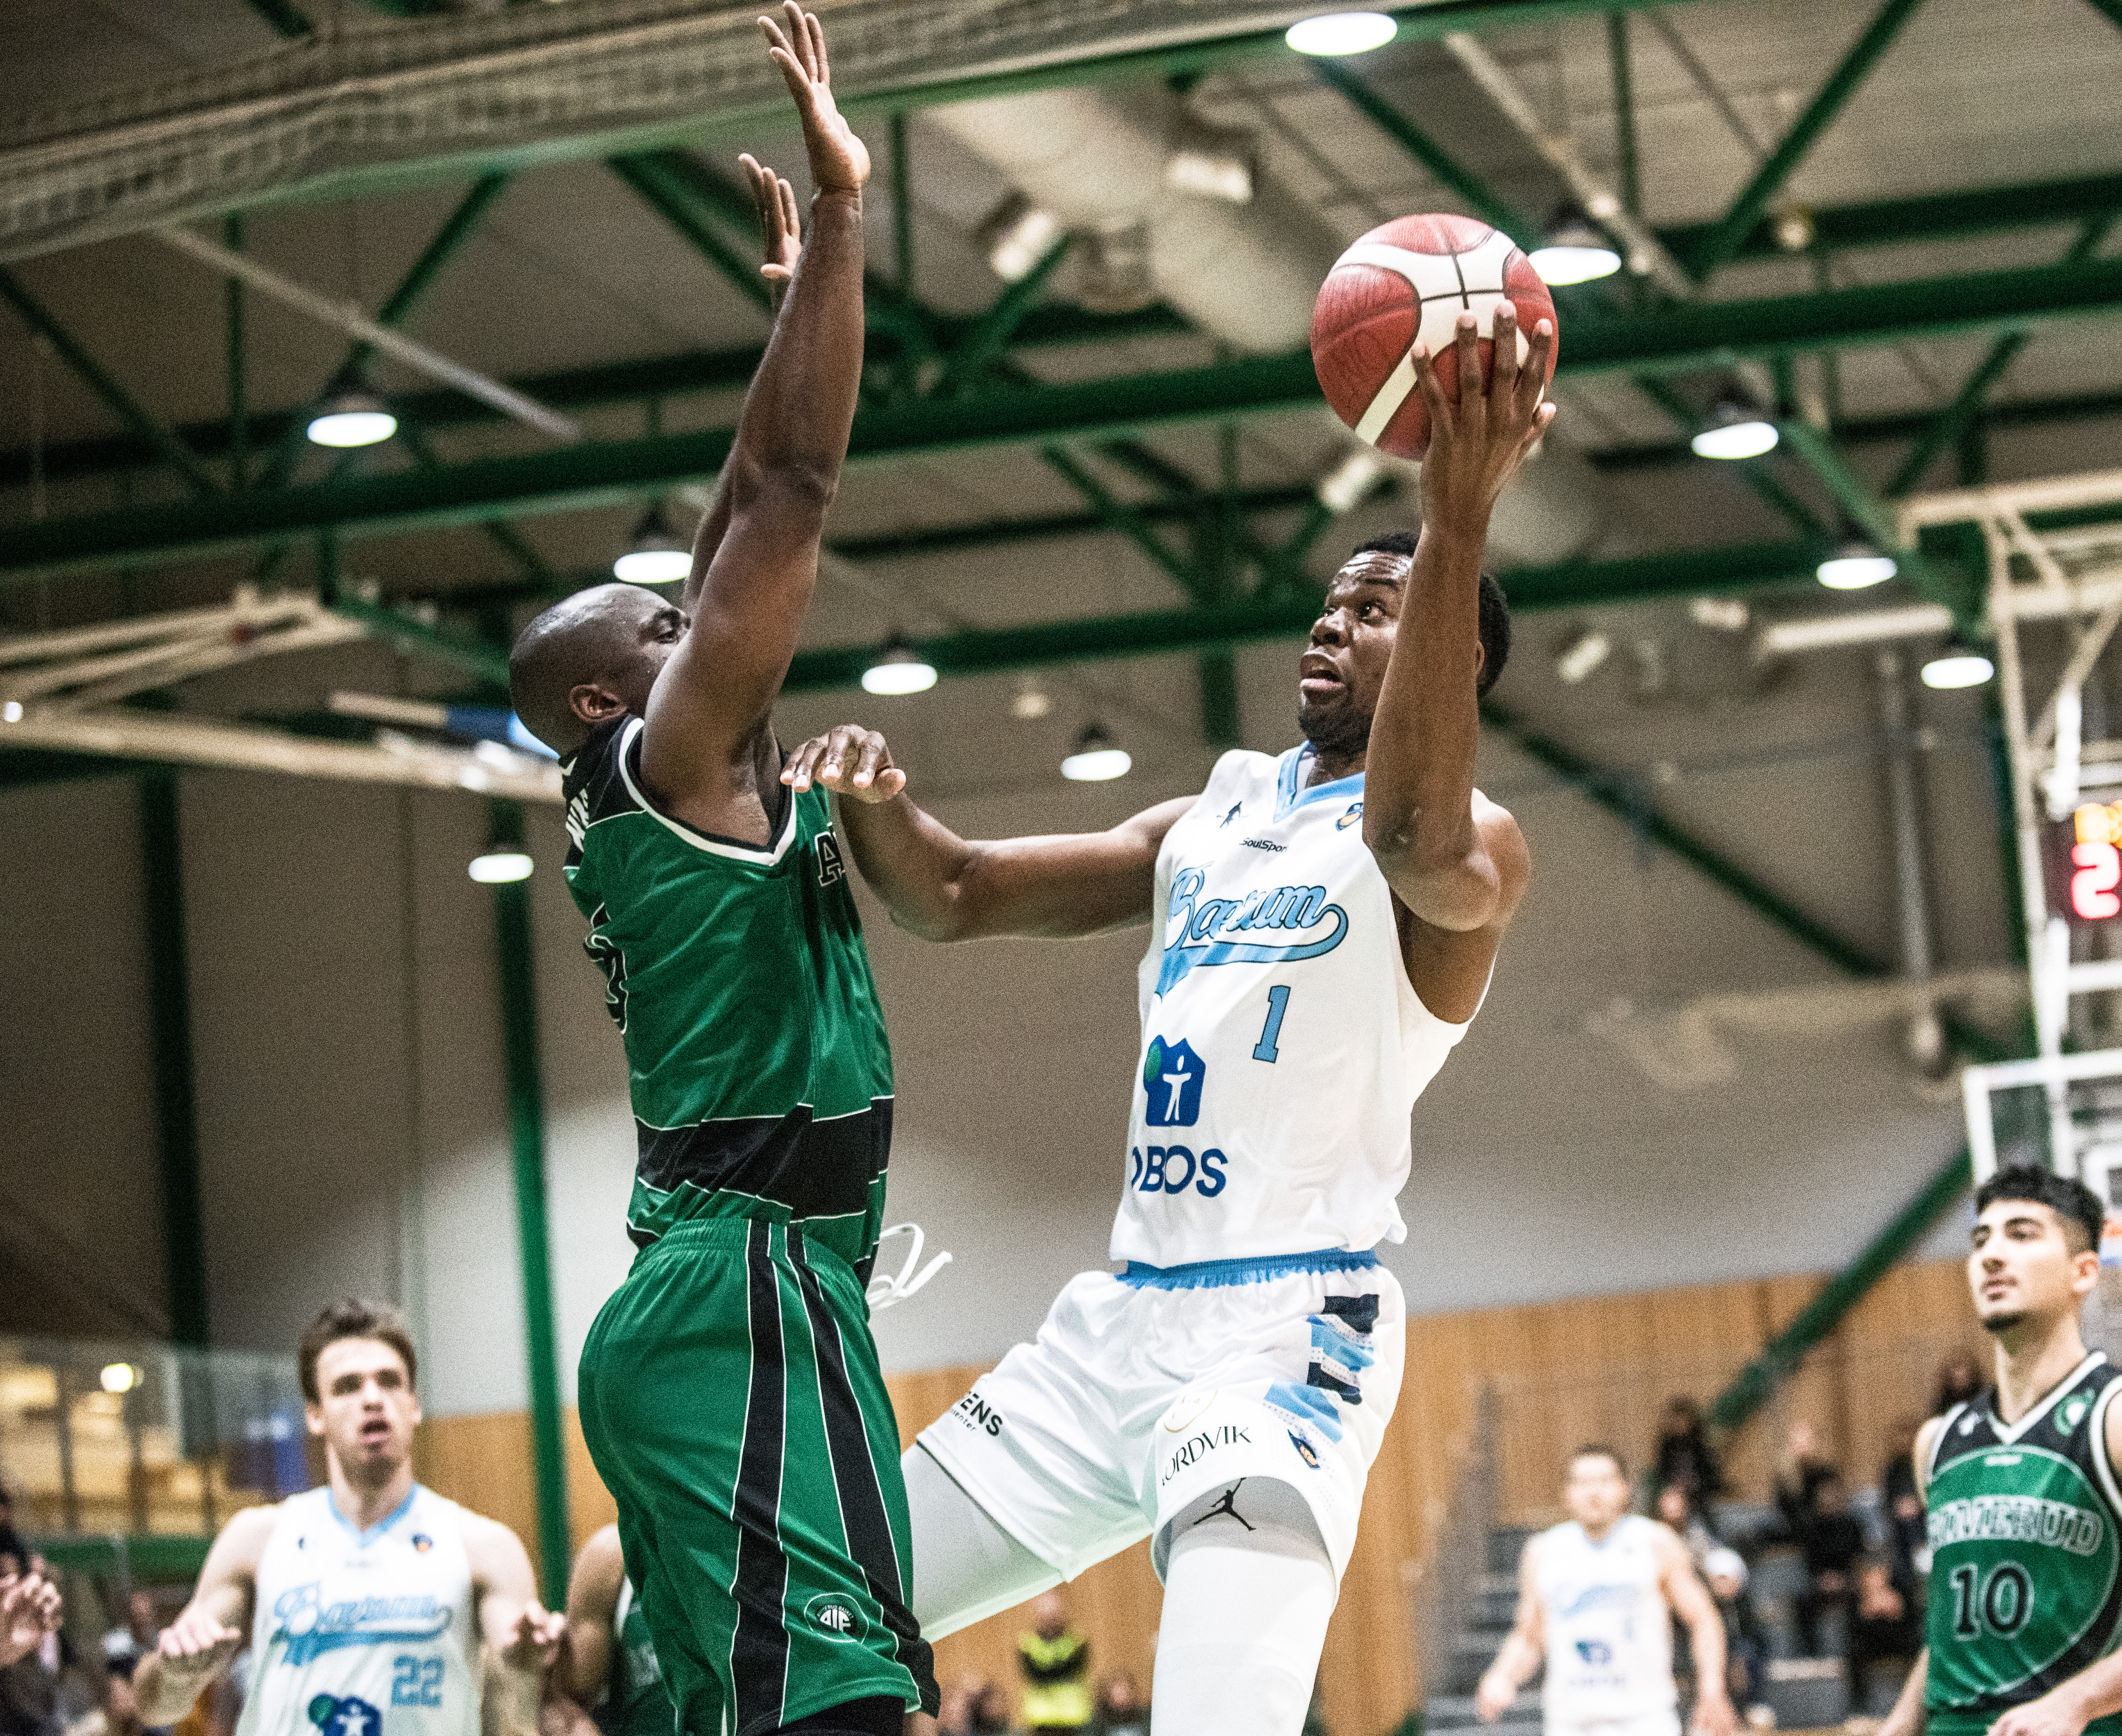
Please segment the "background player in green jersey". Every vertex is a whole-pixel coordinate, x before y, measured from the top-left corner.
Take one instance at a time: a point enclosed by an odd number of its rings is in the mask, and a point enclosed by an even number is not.
[[[578,1399],[587,1446],[618,1506],[620,1540],[680,1726],[694,1736],[757,1736],[780,1729],[897,1736],[909,1709],[935,1706],[932,1663],[903,1596],[911,1571],[897,1432],[869,1333],[864,1289],[881,1220],[893,1087],[881,1015],[824,793],[787,791],[770,714],[799,639],[857,399],[863,347],[862,193],[870,158],[834,105],[823,30],[789,0],[781,27],[760,21],[801,116],[816,195],[799,257],[793,191],[746,157],[767,235],[768,272],[789,283],[679,604],[625,584],[593,587],[534,620],[511,656],[516,712],[560,756],[571,846],[565,869],[627,1053],[639,1153],[628,1226],[643,1252],[591,1330],[580,1367]]]
[[[552,1687],[573,1715],[540,1720],[545,1736],[589,1736],[583,1724],[607,1736],[671,1736],[675,1719],[638,1598],[626,1572],[618,1528],[615,1523],[601,1528],[587,1540],[577,1556],[568,1590],[566,1637],[553,1671]]]
[[[1996,1342],[1994,1387],[1927,1422],[1914,1449],[1916,1479],[1925,1496],[1931,1550],[1926,1648],[1880,1736],[2122,1736],[2122,1657],[2114,1654],[2122,1615],[2122,1498],[2114,1466],[2122,1446],[2122,1375],[2082,1341],[2079,1311],[2097,1280],[2104,1208],[2088,1187],[2040,1168],[2003,1169],[1979,1188],[1967,1272],[1979,1322]]]

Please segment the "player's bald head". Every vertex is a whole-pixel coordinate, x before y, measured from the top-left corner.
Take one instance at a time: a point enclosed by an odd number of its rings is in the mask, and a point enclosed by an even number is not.
[[[563,758],[577,749],[593,726],[577,709],[576,691],[586,686],[602,686],[624,698],[660,667],[660,657],[643,664],[647,629],[657,616],[678,616],[674,606],[659,594],[634,585],[612,581],[576,592],[535,616],[519,634],[510,656],[510,691],[515,712],[530,730]]]

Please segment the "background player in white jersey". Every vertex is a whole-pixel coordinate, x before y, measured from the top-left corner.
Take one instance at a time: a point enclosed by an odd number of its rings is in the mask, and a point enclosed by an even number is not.
[[[1405,1234],[1394,1201],[1410,1166],[1410,1107],[1475,1014],[1529,869],[1516,821],[1473,788],[1479,695],[1500,671],[1509,636],[1502,592],[1479,569],[1492,508],[1554,415],[1540,395],[1554,334],[1542,321],[1520,369],[1513,311],[1498,312],[1491,386],[1447,400],[1424,351],[1415,353],[1436,434],[1422,474],[1423,532],[1366,545],[1333,578],[1298,671],[1302,746],[1278,759],[1239,751],[1220,759],[1202,796],[1161,804],[1107,834],[967,844],[911,803],[881,737],[844,728],[805,745],[783,775],[834,789],[856,861],[901,924],[929,938],[1081,934],[1150,917],[1153,939],[1141,970],[1142,1055],[1112,1253],[1127,1270],[1080,1276],[1058,1298],[1035,1345],[1018,1346],[904,1457],[915,1549],[913,1608],[931,1637],[951,1632],[1149,1536],[1166,1587],[1153,1699],[1156,1736],[1292,1736],[1301,1727],[1368,1472],[1396,1397],[1404,1343],[1404,1301],[1372,1250]],[[1457,331],[1459,380],[1482,379],[1472,315]]]
[[[1672,1669],[1671,1622],[1676,1615],[1689,1631],[1697,1689],[1692,1728],[1701,1736],[1730,1736],[1737,1725],[1725,1682],[1725,1636],[1714,1599],[1695,1574],[1685,1543],[1663,1523],[1628,1513],[1629,1490],[1624,1467],[1611,1448],[1588,1444],[1571,1456],[1563,1493],[1569,1519],[1529,1539],[1521,1556],[1516,1625],[1476,1691],[1475,1711],[1486,1722],[1499,1718],[1546,1658],[1541,1713],[1547,1736],[1678,1736],[1677,1692]]]
[[[326,1485],[234,1516],[213,1542],[193,1598],[139,1667],[134,1682],[143,1717],[150,1727],[175,1723],[249,1640],[253,1662],[239,1736],[535,1736],[543,1678],[564,1631],[563,1618],[540,1607],[526,1551],[512,1531],[419,1486],[413,1476],[411,1446],[422,1414],[414,1385],[416,1356],[401,1317],[387,1305],[348,1299],[329,1306],[302,1336],[298,1360],[309,1431],[324,1444]]]

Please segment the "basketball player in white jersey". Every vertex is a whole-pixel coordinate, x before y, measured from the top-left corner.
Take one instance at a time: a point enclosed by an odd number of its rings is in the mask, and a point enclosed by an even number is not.
[[[236,1513],[213,1542],[193,1598],[138,1667],[134,1686],[148,1726],[176,1723],[249,1640],[253,1663],[238,1736],[536,1736],[542,1681],[564,1631],[564,1619],[539,1607],[526,1551],[512,1531],[418,1485],[412,1471],[413,1434],[421,1419],[412,1341],[397,1311],[382,1304],[344,1300],[328,1307],[303,1336],[298,1359],[308,1430],[323,1442],[328,1482],[278,1504]]]
[[[1737,1725],[1725,1682],[1725,1633],[1713,1598],[1695,1574],[1685,1545],[1668,1526],[1629,1512],[1629,1490],[1624,1468],[1613,1448],[1588,1444],[1571,1456],[1563,1495],[1571,1518],[1529,1539],[1521,1560],[1519,1600],[1514,1628],[1478,1687],[1475,1710],[1484,1722],[1498,1719],[1546,1658],[1541,1711],[1546,1736],[1679,1736],[1677,1690],[1672,1670],[1671,1623],[1676,1616],[1688,1630],[1697,1689],[1692,1726],[1698,1736],[1732,1736]]]
[[[899,924],[930,938],[1082,934],[1150,918],[1152,940],[1140,971],[1142,1045],[1112,1255],[1126,1270],[1084,1274],[1063,1291],[1033,1345],[1019,1346],[904,1455],[914,1544],[914,1611],[932,1639],[1005,1608],[1147,1536],[1166,1588],[1152,1696],[1155,1736],[1293,1736],[1301,1729],[1367,1476],[1398,1393],[1405,1303],[1372,1249],[1405,1234],[1394,1202],[1410,1167],[1410,1107],[1474,1018],[1528,874],[1528,852],[1513,818],[1473,788],[1479,695],[1500,671],[1509,636],[1503,593],[1480,567],[1492,508],[1554,415],[1541,397],[1553,330],[1545,320],[1526,346],[1507,302],[1496,311],[1490,389],[1447,399],[1424,349],[1414,352],[1435,433],[1422,476],[1423,529],[1360,549],[1332,579],[1298,670],[1302,746],[1281,756],[1226,753],[1199,798],[1165,802],[1106,834],[967,844],[911,803],[881,736],[843,728],[799,749],[783,777],[834,789],[855,859]],[[1460,381],[1481,381],[1475,316],[1462,313],[1456,339]]]

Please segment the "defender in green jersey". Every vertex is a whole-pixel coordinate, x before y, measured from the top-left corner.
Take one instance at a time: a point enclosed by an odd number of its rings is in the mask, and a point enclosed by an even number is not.
[[[554,1672],[553,1688],[585,1716],[569,1715],[563,1727],[573,1736],[589,1736],[584,1723],[603,1736],[672,1736],[676,1723],[644,1613],[626,1570],[617,1525],[607,1525],[589,1537],[577,1556],[568,1589],[566,1640]]]
[[[546,611],[525,629],[511,657],[516,712],[560,756],[571,847],[565,868],[628,1058],[639,1154],[628,1227],[643,1252],[591,1330],[579,1369],[579,1411],[591,1458],[617,1502],[623,1552],[681,1729],[690,1736],[761,1736],[777,1730],[899,1736],[908,1710],[936,1706],[932,1661],[905,1603],[911,1565],[896,1428],[869,1331],[865,1286],[881,1226],[893,1088],[883,1023],[825,798],[786,790],[770,714],[799,638],[856,401],[863,345],[862,201],[868,154],[834,108],[822,28],[788,0],[783,27],[761,21],[799,112],[817,194],[799,258],[793,190],[745,157],[766,232],[769,276],[788,284],[679,603],[623,583],[591,587]]]
[[[2097,1280],[2104,1208],[2089,1188],[2042,1168],[2003,1169],[1979,1188],[1968,1273],[1979,1321],[1998,1345],[1994,1388],[1925,1424],[1914,1448],[1916,1479],[1924,1495],[1931,1551],[1925,1650],[1880,1736],[2122,1736],[2122,1494],[2114,1467],[2122,1448],[2122,1374],[2082,1341],[2079,1309]]]

